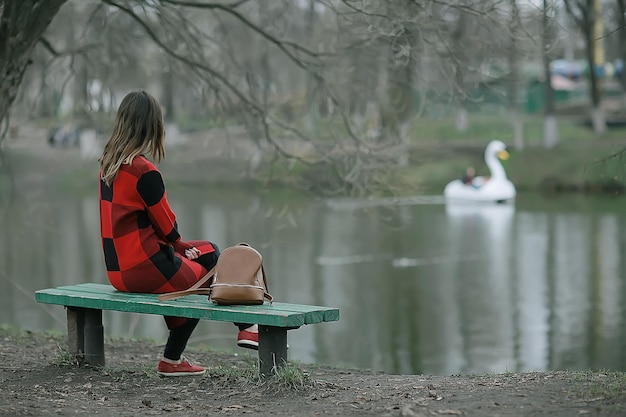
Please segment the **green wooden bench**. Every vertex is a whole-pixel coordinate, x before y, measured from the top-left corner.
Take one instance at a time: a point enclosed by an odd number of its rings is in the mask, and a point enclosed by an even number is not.
[[[252,306],[217,306],[208,301],[206,296],[192,295],[169,301],[159,301],[156,294],[127,293],[118,291],[109,285],[90,283],[38,290],[35,293],[35,300],[40,303],[63,305],[67,310],[68,342],[70,353],[75,354],[80,363],[96,366],[104,366],[104,335],[102,319],[102,310],[108,310],[231,322],[259,324],[259,359],[260,373],[266,376],[270,375],[287,362],[287,331],[298,328],[303,325],[334,321],[339,320],[339,310],[335,308],[274,302],[272,306],[268,304]]]

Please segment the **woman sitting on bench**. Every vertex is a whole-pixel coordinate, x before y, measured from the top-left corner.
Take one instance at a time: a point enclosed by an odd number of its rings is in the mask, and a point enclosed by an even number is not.
[[[154,97],[143,91],[134,91],[125,96],[119,107],[112,133],[99,159],[100,171],[100,214],[102,243],[108,279],[117,290],[126,292],[149,293],[164,293],[188,289],[207,273],[217,262],[219,250],[215,244],[208,241],[182,241],[177,228],[176,217],[168,202],[162,175],[155,165],[145,157],[145,153],[158,163],[165,157],[164,138],[165,134],[161,108]],[[199,320],[176,317],[164,317],[169,333],[163,356],[158,365],[158,373],[167,376],[202,375],[205,371],[203,367],[192,364],[182,355],[189,339]],[[258,350],[258,331],[256,325],[235,323],[239,328],[237,345]]]

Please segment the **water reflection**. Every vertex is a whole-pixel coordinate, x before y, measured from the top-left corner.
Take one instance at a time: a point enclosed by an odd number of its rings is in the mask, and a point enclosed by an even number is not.
[[[289,333],[290,358],[309,363],[324,363],[382,370],[392,373],[422,373],[445,374],[583,368],[626,369],[626,321],[624,273],[621,258],[625,233],[623,201],[608,209],[575,208],[568,200],[545,208],[524,208],[522,195],[515,206],[466,207],[446,205],[438,198],[427,198],[385,206],[368,201],[364,208],[355,202],[324,205],[311,201],[291,202],[288,206],[268,200],[276,196],[175,189],[169,195],[185,239],[211,239],[223,247],[245,240],[262,250],[273,296],[283,301],[340,307],[341,321],[297,329]],[[61,307],[36,304],[32,299],[35,289],[88,281],[106,283],[99,240],[97,199],[93,196],[53,198],[42,192],[1,205],[0,226],[6,235],[0,242],[0,275],[6,287],[0,295],[1,322],[26,328],[65,330],[65,313]],[[105,332],[111,336],[151,338],[163,343],[166,332],[161,317],[105,312]],[[228,323],[202,322],[191,343],[207,343],[217,348],[234,348],[235,327]]]
[[[514,269],[516,276],[514,291],[517,296],[514,304],[516,315],[515,325],[517,329],[516,340],[517,350],[519,352],[518,369],[549,369],[548,362],[549,333],[550,329],[548,321],[550,315],[547,273],[548,260],[546,256],[549,246],[548,230],[549,218],[545,213],[533,213],[523,212],[516,215],[518,233],[514,242],[518,261],[514,263]],[[520,259],[533,260],[526,262],[519,262]]]
[[[452,203],[446,205],[448,224],[449,249],[452,253],[469,254],[473,255],[474,259],[461,261],[451,266],[447,273],[453,275],[456,279],[457,288],[464,296],[455,300],[460,306],[460,323],[462,347],[462,371],[494,372],[512,367],[514,360],[514,336],[512,294],[512,270],[513,252],[511,240],[515,210],[512,204],[494,205],[460,205]]]

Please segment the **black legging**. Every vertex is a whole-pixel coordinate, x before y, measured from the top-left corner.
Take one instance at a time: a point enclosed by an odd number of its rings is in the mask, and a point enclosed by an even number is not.
[[[183,324],[171,329],[165,346],[164,357],[170,360],[176,361],[180,359],[190,337],[192,333],[200,320],[187,318]],[[202,255],[195,260],[209,271],[216,265],[220,252],[216,244],[210,242],[216,251]],[[251,326],[251,324],[243,323],[233,323],[238,327],[240,331],[245,329]]]

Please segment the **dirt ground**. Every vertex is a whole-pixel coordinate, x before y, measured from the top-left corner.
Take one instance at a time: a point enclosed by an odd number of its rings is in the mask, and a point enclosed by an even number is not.
[[[202,350],[188,350],[187,357],[208,368],[208,372],[200,377],[164,378],[156,374],[155,365],[163,347],[152,341],[105,340],[106,366],[101,369],[78,367],[67,352],[65,335],[26,332],[0,327],[0,416],[88,415],[121,416],[158,415],[203,416],[207,415],[300,416],[334,415],[339,416],[535,416],[565,417],[582,415],[595,416],[626,416],[626,374],[597,372],[542,372],[471,376],[390,375],[358,370],[293,363],[294,368],[305,373],[305,381],[293,387],[272,379],[263,383],[240,372],[227,372],[233,367],[252,370],[257,356],[241,352],[221,352]]]

